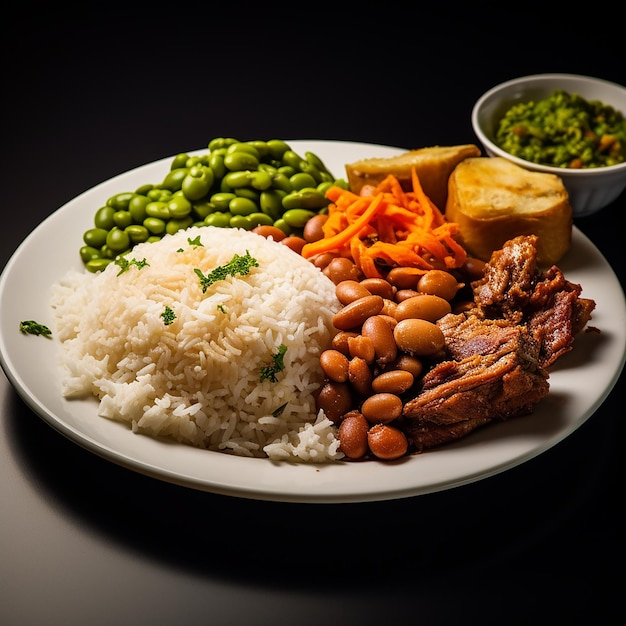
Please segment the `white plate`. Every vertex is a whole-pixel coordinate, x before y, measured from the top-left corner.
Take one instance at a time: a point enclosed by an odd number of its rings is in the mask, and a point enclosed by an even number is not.
[[[352,502],[391,499],[435,492],[486,478],[518,465],[547,450],[573,432],[593,414],[612,389],[624,365],[626,353],[626,305],[620,283],[604,257],[583,234],[574,227],[572,248],[560,265],[568,279],[583,286],[583,295],[597,302],[591,325],[602,331],[583,333],[575,341],[575,349],[560,359],[550,376],[551,392],[532,415],[489,426],[453,444],[393,463],[375,462],[343,462],[324,465],[276,463],[263,459],[246,459],[178,444],[169,444],[131,433],[126,426],[97,416],[97,400],[67,401],[61,396],[56,340],[19,333],[19,321],[30,319],[51,326],[50,286],[71,268],[81,268],[78,252],[84,231],[92,226],[94,213],[114,193],[134,189],[144,183],[161,181],[172,160],[167,158],[117,176],[78,196],[48,217],[16,250],[0,277],[0,363],[11,383],[28,406],[51,426],[84,448],[113,462],[149,476],[209,492],[256,499],[299,502]],[[348,142],[294,140],[287,142],[299,153],[309,150],[320,156],[335,176],[345,176],[344,164],[366,157],[397,155],[404,149]]]

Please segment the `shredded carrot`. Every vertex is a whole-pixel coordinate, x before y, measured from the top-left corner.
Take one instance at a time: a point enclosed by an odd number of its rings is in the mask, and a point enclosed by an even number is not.
[[[324,237],[319,241],[308,243],[303,247],[301,254],[306,258],[311,258],[324,252],[351,258],[366,277],[384,277],[385,272],[395,266],[412,267],[423,273],[436,267],[451,269],[461,267],[466,259],[466,251],[455,239],[459,229],[455,223],[446,221],[445,217],[424,191],[414,167],[412,173],[412,191],[403,190],[397,178],[390,174],[374,188],[368,185],[360,195],[335,185],[326,192],[330,201],[328,217],[323,227]]]

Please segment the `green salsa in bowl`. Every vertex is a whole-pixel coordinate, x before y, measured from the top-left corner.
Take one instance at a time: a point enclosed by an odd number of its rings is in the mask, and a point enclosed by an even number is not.
[[[485,93],[476,103],[472,112],[472,125],[487,155],[504,157],[529,170],[548,172],[560,176],[569,194],[575,217],[591,214],[613,202],[626,187],[626,87],[602,79],[570,74],[541,74],[514,79],[496,86]]]

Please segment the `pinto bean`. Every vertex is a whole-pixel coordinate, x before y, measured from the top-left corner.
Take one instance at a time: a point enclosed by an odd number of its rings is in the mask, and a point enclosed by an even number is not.
[[[372,390],[376,393],[389,393],[399,395],[407,391],[414,383],[414,378],[413,374],[405,370],[397,369],[384,372],[372,379]]]
[[[408,450],[408,442],[406,437],[402,431],[395,427],[387,424],[376,424],[369,429],[368,434],[368,447],[373,455],[383,460],[395,460],[405,455]]]
[[[445,344],[445,340],[441,329],[434,323],[426,320],[416,319],[405,319],[398,322],[393,332],[394,338],[399,349],[402,351],[412,355],[423,356],[433,355],[442,350]]]
[[[387,273],[387,280],[398,289],[415,289],[420,278],[424,274],[423,270],[411,267],[394,267]]]
[[[324,238],[323,224],[328,220],[328,214],[318,214],[308,219],[303,229],[303,237],[308,242],[315,242]]]
[[[372,392],[371,386],[373,375],[368,363],[363,359],[359,357],[354,357],[349,361],[348,376],[349,383],[356,393],[363,397],[369,396]]]
[[[363,323],[361,331],[363,337],[369,338],[372,342],[375,352],[376,361],[379,365],[383,365],[395,359],[397,355],[397,346],[394,337],[393,330],[386,320],[381,315],[375,315],[370,317]]]
[[[322,270],[324,270],[335,257],[336,259],[336,255],[327,251],[326,253],[321,253],[315,256],[310,259],[314,266]]]
[[[355,335],[357,336],[348,338],[348,344],[349,352],[351,357],[360,357],[368,363],[373,363],[376,357],[376,352],[374,343],[371,338],[361,335]]]
[[[395,287],[389,282],[382,278],[370,277],[372,278],[366,278],[360,283],[374,295],[379,295],[383,298],[393,300],[395,293]]]
[[[396,292],[395,297],[395,302],[399,303],[407,299],[421,294],[416,289],[401,289]]]
[[[389,364],[389,370],[395,369],[410,372],[413,376],[415,380],[423,373],[423,364],[417,357],[407,354],[400,354],[396,360]]]
[[[451,306],[449,301],[436,295],[426,294],[422,294],[404,300],[397,305],[394,316],[398,321],[410,318],[422,319],[434,322],[451,312]]]
[[[321,388],[317,396],[317,408],[323,410],[327,418],[334,423],[339,423],[342,416],[352,408],[352,394],[348,383],[340,383],[332,381],[328,381]]]
[[[340,444],[340,448],[348,458],[355,459],[362,458],[368,451],[368,432],[370,425],[362,414],[354,412],[347,416],[341,423],[338,430],[338,436]]]
[[[333,281],[332,282],[336,285],[343,280],[358,280],[362,277],[358,266],[350,259],[343,257],[334,257],[322,272]]]
[[[365,399],[361,407],[361,411],[365,418],[371,423],[386,423],[395,420],[401,415],[403,406],[402,400],[395,394],[382,392],[374,394]]]
[[[360,282],[353,280],[343,280],[336,285],[335,293],[341,304],[346,305],[360,298],[372,295]]]
[[[331,380],[340,383],[346,382],[348,379],[348,371],[349,361],[346,355],[339,351],[334,349],[327,349],[320,354],[320,363],[323,373]]]
[[[438,296],[449,301],[454,298],[459,288],[463,286],[451,273],[445,270],[430,270],[420,278],[417,284],[417,289],[419,292]]]
[[[381,310],[381,314],[390,316],[395,318],[395,312],[397,308],[398,303],[393,300],[386,298],[383,299],[384,304],[383,305],[383,309]]]
[[[356,300],[345,306],[335,314],[332,321],[335,327],[340,330],[352,330],[360,327],[366,319],[381,312],[384,304],[382,297],[377,295],[370,295]]]
[[[359,336],[359,333],[351,331],[339,331],[333,338],[331,341],[331,347],[336,350],[347,356],[350,356],[349,346],[348,342],[351,337]]]

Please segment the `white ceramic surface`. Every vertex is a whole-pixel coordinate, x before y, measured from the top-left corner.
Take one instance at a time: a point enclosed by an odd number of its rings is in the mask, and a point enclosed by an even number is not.
[[[515,103],[543,99],[551,95],[555,89],[560,88],[571,93],[576,93],[588,100],[598,100],[612,106],[626,116],[626,87],[602,79],[570,74],[542,74],[527,76],[507,81],[493,87],[478,99],[473,108],[471,118],[473,129],[488,156],[503,157],[530,170],[552,173],[561,177],[569,194],[575,217],[591,214],[613,202],[626,187],[626,163],[600,168],[574,170],[536,164],[511,155],[494,143],[495,134],[498,122],[507,110]]]
[[[60,349],[56,340],[19,333],[19,322],[31,318],[43,324],[51,324],[50,288],[68,269],[82,267],[78,252],[84,231],[91,226],[95,211],[114,193],[134,189],[142,184],[161,180],[172,159],[167,158],[122,174],[87,191],[51,214],[17,249],[0,275],[0,365],[24,402],[48,424],[82,447],[115,463],[156,478],[205,491],[255,499],[300,502],[350,502],[384,500],[434,492],[476,481],[512,468],[548,450],[583,424],[606,398],[623,368],[626,351],[626,309],[623,292],[613,271],[596,247],[575,227],[571,249],[560,265],[567,278],[583,286],[583,296],[595,299],[598,304],[591,325],[602,331],[583,333],[577,338],[574,350],[560,359],[550,376],[551,393],[537,408],[534,414],[487,427],[454,444],[395,462],[343,462],[323,465],[275,463],[268,460],[240,458],[160,441],[133,434],[123,425],[97,416],[97,400],[68,401],[62,397],[57,357]],[[405,149],[347,142],[293,140],[288,142],[297,151],[309,150],[320,156],[336,177],[344,176],[344,164],[366,157],[397,155]]]

